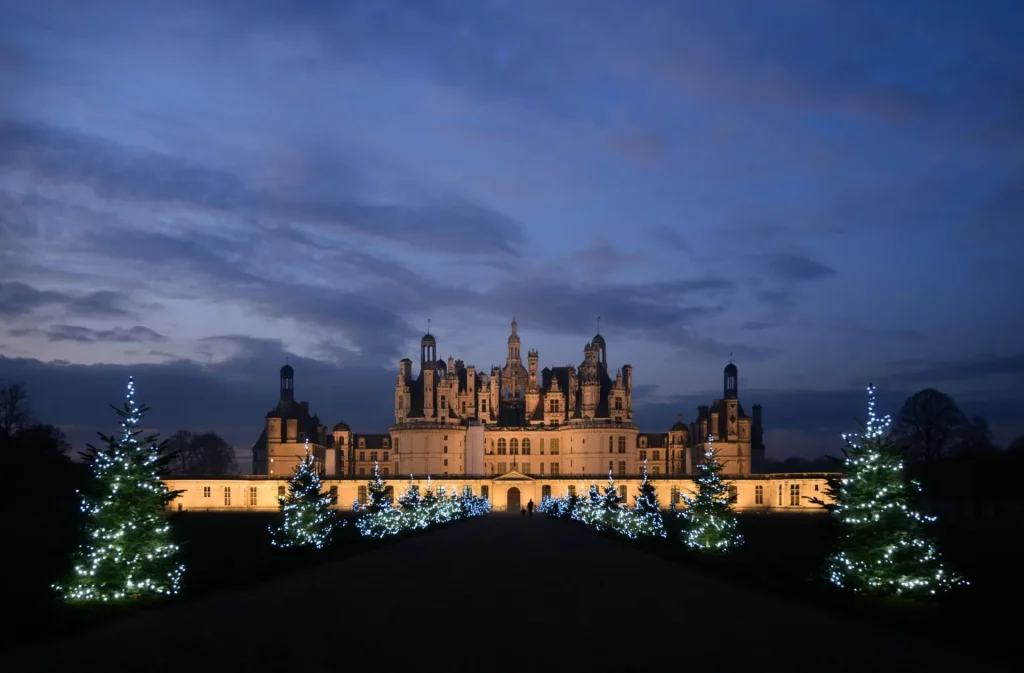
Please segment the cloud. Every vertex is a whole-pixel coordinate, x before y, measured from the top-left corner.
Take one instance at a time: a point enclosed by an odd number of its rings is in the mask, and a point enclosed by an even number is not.
[[[108,317],[131,317],[135,314],[122,307],[127,303],[127,297],[122,293],[104,290],[82,293],[76,295],[52,290],[41,290],[17,281],[0,282],[0,316],[11,318],[27,316],[42,308],[55,308],[71,316]]]
[[[836,275],[836,270],[822,263],[805,256],[793,253],[774,253],[774,254],[762,256],[760,260],[768,273],[783,281],[793,281],[798,282],[816,280]]]
[[[10,336],[41,336],[52,342],[67,341],[73,341],[86,343],[107,342],[125,343],[156,342],[166,341],[167,337],[143,326],[136,326],[127,329],[121,328],[105,329],[99,330],[77,325],[56,324],[44,329],[25,328],[8,330]]]
[[[1024,374],[1024,351],[1004,356],[986,355],[958,360],[935,362],[928,362],[918,359],[913,359],[901,362],[897,361],[891,364],[901,370],[886,377],[886,381],[907,382],[934,385],[947,383],[975,381],[995,376],[1019,377]]]
[[[290,184],[257,185],[254,177],[178,157],[128,146],[47,125],[0,119],[0,169],[30,174],[55,184],[89,188],[100,200],[186,208],[213,213],[228,211],[257,223],[269,216],[279,223],[300,220],[323,231],[357,236],[423,249],[442,250],[450,254],[483,254],[516,255],[524,239],[521,223],[463,196],[439,192],[426,184],[391,194],[388,203],[359,194],[352,190],[373,180],[362,174],[356,163],[346,163],[340,155],[326,161],[315,148],[299,161],[305,171],[329,168],[334,180],[317,175],[315,180],[325,186],[310,193],[307,180],[304,193]],[[451,240],[460,240],[459,246],[451,246]]]
[[[364,432],[385,431],[393,420],[393,371],[355,364],[340,368],[327,362],[311,360],[284,351],[275,341],[224,337],[232,355],[211,365],[180,359],[160,364],[126,365],[101,364],[82,365],[0,357],[0,367],[5,379],[25,382],[39,419],[64,427],[77,448],[95,439],[95,431],[110,432],[117,420],[107,406],[122,399],[129,375],[135,377],[139,400],[152,408],[146,424],[166,436],[179,429],[217,431],[238,449],[249,449],[260,433],[265,415],[276,403],[278,395],[278,370],[287,356],[296,371],[296,392],[298,399],[311,401],[311,411],[318,413],[326,424],[345,419]]]

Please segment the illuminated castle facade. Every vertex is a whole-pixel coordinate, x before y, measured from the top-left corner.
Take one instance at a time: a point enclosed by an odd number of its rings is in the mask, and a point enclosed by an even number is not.
[[[310,412],[308,403],[295,401],[294,369],[288,364],[281,368],[279,404],[267,414],[264,430],[253,448],[254,473],[290,477],[308,441],[327,478],[368,476],[375,462],[386,475],[459,475],[494,478],[512,473],[545,479],[594,475],[638,476],[645,460],[652,477],[684,476],[694,473],[710,434],[728,475],[748,475],[762,470],[764,448],[760,406],[754,405],[749,416],[739,400],[737,367],[730,362],[723,371],[723,397],[698,408],[696,419],[687,425],[681,418],[665,433],[642,433],[633,422],[633,368],[626,363],[613,372],[608,363],[607,341],[598,333],[584,346],[581,364],[541,368],[538,350],[528,350],[524,363],[517,323],[512,320],[504,366],[482,372],[458,359],[439,360],[436,337],[428,333],[421,339],[418,368],[409,358],[399,361],[394,396],[395,423],[387,434],[358,434],[342,421],[329,430]]]

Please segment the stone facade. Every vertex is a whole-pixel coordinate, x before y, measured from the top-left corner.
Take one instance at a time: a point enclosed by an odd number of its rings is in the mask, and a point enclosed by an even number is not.
[[[169,505],[172,511],[273,511],[279,509],[277,497],[286,493],[288,479],[265,476],[251,476],[239,478],[222,477],[169,479],[165,482],[170,489],[184,492]],[[825,494],[827,474],[739,475],[730,478],[729,483],[737,511],[758,511],[822,513],[824,509],[810,501],[810,497],[829,501]],[[607,485],[607,478],[532,477],[515,471],[493,478],[451,477],[447,479],[435,478],[432,484],[461,492],[466,489],[489,498],[496,511],[517,510],[532,500],[537,504],[545,495],[564,496],[572,488],[579,495],[585,495],[591,484]],[[340,510],[349,510],[355,500],[366,501],[368,480],[355,478],[333,479],[324,479],[324,488],[331,491]],[[658,493],[660,506],[667,509],[673,501],[681,505],[681,496],[696,489],[694,482],[689,478],[666,477],[654,480]],[[623,491],[630,505],[639,491],[640,479],[632,477],[616,480],[616,485]],[[409,478],[386,480],[395,497],[408,487]],[[427,488],[427,478],[413,480],[422,494]]]
[[[265,429],[253,448],[254,474],[289,476],[303,453],[306,437],[328,477],[366,477],[378,462],[383,475],[432,475],[444,479],[451,475],[497,478],[511,471],[539,479],[614,474],[621,476],[639,476],[645,459],[652,477],[693,475],[711,434],[727,475],[749,475],[761,471],[765,453],[760,406],[754,405],[749,417],[739,400],[737,367],[730,362],[723,371],[723,397],[698,408],[696,420],[686,425],[681,418],[666,433],[642,433],[633,422],[633,368],[626,363],[612,374],[608,361],[606,340],[599,333],[584,345],[581,364],[539,368],[539,351],[530,349],[524,365],[517,322],[512,320],[504,367],[493,367],[488,374],[449,356],[447,361],[437,358],[437,339],[428,333],[421,339],[418,371],[409,358],[399,361],[394,397],[394,424],[387,434],[356,434],[342,421],[329,434],[306,404],[294,402],[294,372],[288,364],[281,371],[281,396],[278,406],[267,415]]]

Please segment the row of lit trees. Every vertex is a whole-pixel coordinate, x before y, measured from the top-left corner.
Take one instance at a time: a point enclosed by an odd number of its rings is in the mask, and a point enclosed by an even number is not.
[[[450,487],[446,489],[443,485],[434,488],[432,480],[428,477],[426,491],[421,495],[411,476],[409,484],[396,503],[389,497],[386,482],[381,479],[378,467],[375,463],[373,477],[368,486],[368,502],[364,505],[357,501],[353,503],[353,511],[364,512],[355,523],[362,536],[380,538],[415,530],[424,530],[434,525],[482,515],[492,511],[488,498],[477,496],[468,488],[461,493]]]
[[[120,418],[120,434],[108,436],[100,434],[105,446],[98,448],[90,445],[86,456],[93,474],[87,493],[81,493],[81,508],[87,517],[86,539],[76,551],[71,576],[53,587],[67,600],[104,601],[179,593],[184,568],[166,518],[167,507],[181,491],[170,491],[161,479],[175,455],[153,435],[142,437],[141,421],[148,408],[136,403],[134,381],[129,379],[125,402],[121,408],[113,407]],[[435,492],[430,481],[422,499],[412,483],[396,507],[391,501],[376,466],[368,487],[369,501],[364,507],[357,502],[353,509],[363,513],[355,523],[363,537],[382,537],[490,512],[489,500],[467,493],[448,492],[441,486]],[[279,499],[282,516],[281,524],[269,528],[273,547],[325,549],[336,531],[348,522],[335,514],[333,496],[322,488],[322,481],[307,443],[307,450],[288,485],[287,494]]]
[[[546,498],[542,500],[539,510],[555,517],[568,517],[597,529],[616,531],[631,539],[646,537],[668,538],[655,487],[648,477],[645,461],[639,495],[634,496],[634,506],[630,508],[622,503],[622,499],[610,470],[607,486],[601,491],[593,482],[586,496],[578,497],[571,491],[561,498]],[[683,495],[686,508],[676,514],[681,520],[683,541],[689,548],[705,551],[726,551],[741,545],[742,538],[737,531],[737,519],[732,508],[727,486],[721,478],[722,465],[718,460],[710,437],[708,449],[700,466],[701,472],[695,479],[698,487],[692,496]]]
[[[833,584],[857,592],[907,596],[934,595],[967,583],[944,568],[929,527],[936,519],[919,513],[913,505],[921,489],[917,482],[907,478],[900,449],[886,431],[891,419],[875,415],[875,387],[869,386],[868,416],[863,433],[846,435],[842,476],[831,480],[827,491],[831,502],[817,501],[841,522],[836,551],[825,562],[826,575]],[[681,542],[694,551],[721,554],[736,549],[742,542],[727,485],[721,478],[722,467],[710,440],[696,480],[697,490],[684,497],[686,507],[676,514],[681,519]],[[594,483],[585,498],[569,492],[565,497],[542,500],[541,510],[553,516],[573,518],[601,530],[614,530],[634,539],[641,536],[667,537],[653,484],[648,481],[645,466],[643,483],[633,509],[624,508],[612,476],[602,494]]]

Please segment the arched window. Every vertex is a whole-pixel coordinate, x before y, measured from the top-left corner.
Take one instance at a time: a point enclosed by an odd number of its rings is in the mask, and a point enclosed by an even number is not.
[[[498,455],[506,455],[507,451],[506,439],[502,438],[498,440],[498,446],[497,451]]]
[[[531,455],[531,440],[528,438],[524,438],[522,441],[522,455]]]
[[[514,438],[510,440],[510,453],[517,456],[519,447],[518,444],[518,439]]]

